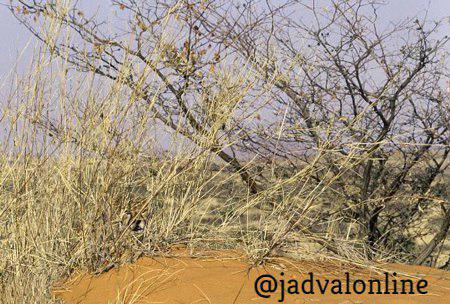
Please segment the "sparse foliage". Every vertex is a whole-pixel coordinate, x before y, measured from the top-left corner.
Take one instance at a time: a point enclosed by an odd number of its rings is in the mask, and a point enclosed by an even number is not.
[[[363,264],[367,259],[427,263],[434,267],[450,227],[448,172],[450,148],[447,37],[440,37],[440,22],[414,18],[388,24],[381,18],[383,5],[371,0],[331,1],[319,5],[316,1],[111,0],[114,14],[82,10],[78,1],[12,0],[9,7],[13,15],[37,37],[43,46],[28,76],[13,80],[9,109],[0,113],[0,124],[6,126],[0,166],[1,193],[0,218],[0,292],[1,298],[48,299],[50,283],[81,266],[98,273],[142,255],[163,251],[175,244],[204,247],[242,247],[255,263],[262,263],[270,254],[293,251],[301,258],[333,256]],[[27,273],[30,267],[41,272],[36,278]],[[35,282],[31,291],[18,281]],[[422,245],[421,238],[431,236],[431,240]]]

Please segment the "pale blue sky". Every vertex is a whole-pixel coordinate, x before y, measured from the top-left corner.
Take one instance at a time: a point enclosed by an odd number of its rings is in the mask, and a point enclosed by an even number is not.
[[[6,74],[13,68],[18,59],[19,54],[25,49],[25,54],[19,61],[20,64],[26,65],[34,45],[36,45],[36,40],[32,36],[10,13],[8,9],[5,5],[10,0],[0,0],[0,20],[1,24],[0,29],[0,79],[3,79]],[[388,0],[389,4],[380,11],[380,18],[388,22],[398,20],[407,17],[412,17],[418,14],[422,16],[428,8],[428,20],[449,18],[442,29],[443,33],[450,36],[450,0]],[[110,0],[99,0],[95,1],[89,0],[80,0],[84,5],[92,10],[101,5],[103,10],[108,7]],[[328,0],[323,1],[325,4]]]
[[[31,35],[11,14],[9,10],[5,5],[10,0],[0,0],[0,97],[9,89],[7,76],[13,69],[16,63],[18,63],[18,72],[23,71],[23,67],[30,67],[30,58],[37,43],[36,38]],[[427,20],[436,20],[447,19],[442,26],[440,35],[450,35],[450,0],[386,0],[390,3],[378,11],[380,20],[387,25],[391,21],[395,22],[408,17],[413,18],[417,16],[422,19],[426,11],[428,11]],[[83,4],[83,10],[87,13],[94,14],[100,5],[102,15],[114,10],[110,4],[110,0],[77,0]],[[316,0],[322,3],[330,3],[330,0]],[[280,3],[284,0],[272,0],[272,4],[276,2]],[[0,105],[2,104],[2,100],[0,100]],[[23,53],[22,57],[18,56]],[[311,0],[303,0],[306,2]]]

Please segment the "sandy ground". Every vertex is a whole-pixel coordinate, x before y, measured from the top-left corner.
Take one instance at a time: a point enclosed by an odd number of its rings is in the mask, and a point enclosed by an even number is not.
[[[242,303],[290,303],[294,304],[307,303],[422,303],[432,304],[437,303],[450,303],[450,273],[425,267],[398,265],[383,265],[381,273],[367,268],[359,268],[339,263],[317,263],[278,258],[263,266],[251,267],[243,259],[238,251],[204,253],[201,258],[191,258],[178,253],[169,257],[141,258],[135,263],[126,265],[97,276],[77,272],[68,280],[55,288],[55,295],[68,303],[206,303],[219,304]],[[345,282],[345,272],[349,272],[352,279],[384,279],[382,271],[387,270],[398,272],[397,279],[412,279],[415,285],[420,279],[427,279],[426,295],[415,294],[411,295],[371,295],[367,294],[335,295],[328,292],[324,295],[320,295],[315,284],[315,295],[305,295],[300,288],[299,294],[285,294],[284,300],[280,302],[281,294],[281,279],[285,280],[285,287],[289,279],[294,279],[301,283],[311,272],[324,283],[326,278],[331,280],[338,278]],[[271,294],[270,298],[265,299],[258,296],[255,291],[255,281],[261,274],[272,274],[278,281],[278,291]]]

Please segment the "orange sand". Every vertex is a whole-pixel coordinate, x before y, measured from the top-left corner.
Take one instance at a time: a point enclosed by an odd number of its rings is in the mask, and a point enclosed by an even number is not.
[[[279,303],[280,293],[274,293],[268,300],[258,297],[254,289],[254,282],[259,275],[269,273],[287,282],[291,277],[300,281],[306,279],[308,272],[313,272],[315,277],[332,279],[339,278],[343,280],[345,271],[349,271],[354,279],[383,278],[383,274],[378,274],[367,269],[351,269],[341,264],[303,262],[281,258],[263,267],[252,268],[235,252],[212,253],[215,258],[164,257],[142,258],[133,264],[120,267],[98,276],[83,274],[76,274],[55,291],[56,296],[70,303],[177,303],[220,304],[241,303],[246,304]],[[424,277],[428,282],[427,295],[354,295],[334,295],[330,294],[318,295],[316,285],[316,295],[305,295],[300,291],[300,295],[286,295],[283,303],[299,304],[304,303],[405,303],[425,303],[429,304],[450,303],[450,273],[425,267],[398,265],[390,265],[383,268],[399,272],[398,280],[413,276],[415,281]],[[280,272],[284,272],[284,276],[280,278]],[[409,275],[400,277],[400,273]]]

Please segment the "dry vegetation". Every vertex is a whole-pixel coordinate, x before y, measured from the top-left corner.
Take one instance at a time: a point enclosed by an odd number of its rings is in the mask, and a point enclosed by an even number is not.
[[[67,1],[12,1],[11,11],[43,42],[28,72],[9,78],[10,92],[1,102],[9,105],[1,110],[0,199],[0,297],[4,303],[38,303],[51,301],[51,285],[78,268],[98,273],[141,256],[164,252],[173,245],[182,244],[192,248],[243,248],[252,262],[261,263],[271,255],[291,255],[304,259],[340,259],[363,265],[370,260],[416,263],[442,267],[449,252],[444,245],[450,222],[448,162],[449,147],[449,101],[444,82],[448,75],[445,48],[448,38],[437,38],[438,24],[409,20],[383,31],[377,29],[376,5],[360,1],[338,1],[325,12],[315,7],[301,6],[315,21],[308,27],[292,21],[286,11],[298,4],[294,2],[278,7],[228,5],[219,1],[111,1],[127,21],[127,28],[111,35],[98,16],[80,10]],[[289,38],[294,33],[304,40]]]

